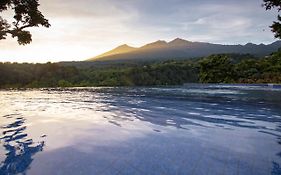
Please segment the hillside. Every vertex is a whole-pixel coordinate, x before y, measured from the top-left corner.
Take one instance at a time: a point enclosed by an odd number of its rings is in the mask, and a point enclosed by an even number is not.
[[[129,45],[124,44],[124,45],[119,46],[112,50],[102,54],[95,57],[97,60],[97,58],[101,58],[113,55],[122,54],[134,51],[136,50],[136,48],[128,46]]]
[[[193,42],[178,38],[174,40],[169,42],[159,40],[152,43],[150,43],[138,48],[131,47],[127,45],[123,45],[103,54],[86,61],[105,61],[136,60],[154,60],[159,59],[163,60],[170,59],[178,59],[199,57],[203,57],[208,56],[212,54],[231,53],[244,54],[251,54],[255,56],[260,57],[266,56],[278,50],[281,46],[281,41],[277,41],[271,44],[266,45],[262,44],[256,45],[258,44],[249,43],[245,45],[226,45],[216,44],[201,42]]]

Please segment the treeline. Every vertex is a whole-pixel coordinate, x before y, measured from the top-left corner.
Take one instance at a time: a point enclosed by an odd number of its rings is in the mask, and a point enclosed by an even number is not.
[[[281,83],[281,50],[265,58],[256,58],[250,55],[225,54],[213,55],[205,58],[182,60],[177,60],[131,65],[131,64],[119,66],[115,65],[103,67],[88,67],[63,66],[57,63],[35,64],[0,63],[0,88],[43,87],[65,87],[104,86],[142,86],[165,85],[180,85],[186,83],[194,83],[198,82],[207,83]]]
[[[267,57],[259,59],[252,57],[240,58],[238,59],[225,54],[215,55],[210,56],[200,61],[200,70],[199,72],[200,82],[209,83],[281,83],[281,50]]]
[[[197,70],[190,61],[167,61],[165,62],[125,67],[124,65],[120,66],[115,66],[103,68],[78,68],[74,66],[62,66],[56,63],[38,64],[29,64],[7,63],[0,63],[0,88],[39,87],[70,87],[74,86],[78,87],[91,86],[140,86],[163,85],[175,85],[182,84],[186,82],[198,82],[198,74]]]
[[[59,86],[59,81],[67,80],[76,81],[78,77],[79,70],[74,67],[63,67],[56,64],[49,63],[45,64],[31,64],[23,63],[25,64],[11,63],[0,63],[0,85],[3,89],[3,87],[54,87]]]

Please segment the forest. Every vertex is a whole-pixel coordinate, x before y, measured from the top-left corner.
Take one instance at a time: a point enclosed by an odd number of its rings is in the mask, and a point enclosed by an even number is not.
[[[101,86],[153,86],[176,85],[181,85],[185,83],[281,83],[281,50],[263,58],[257,58],[248,54],[219,54],[201,58],[181,60],[172,60],[159,62],[151,62],[135,64],[113,64],[109,66],[87,67],[71,65],[66,66],[58,63],[35,64],[21,63],[0,63],[0,88],[29,88],[52,87],[78,87]]]

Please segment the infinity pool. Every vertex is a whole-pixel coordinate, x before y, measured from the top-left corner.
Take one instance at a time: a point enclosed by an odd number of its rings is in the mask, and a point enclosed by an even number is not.
[[[230,85],[203,85],[193,84],[180,87],[154,88],[79,88],[57,89],[17,90],[0,90],[0,174],[57,175],[75,175],[79,174],[110,175],[217,175],[281,175],[281,89],[276,89],[264,86]]]

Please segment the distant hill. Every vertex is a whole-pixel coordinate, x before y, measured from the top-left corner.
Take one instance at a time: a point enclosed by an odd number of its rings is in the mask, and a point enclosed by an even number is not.
[[[216,44],[201,42],[194,42],[181,39],[177,38],[172,41],[168,42],[160,40],[152,43],[147,44],[139,48],[136,48],[125,45],[120,46],[110,51],[96,57],[92,58],[86,61],[110,61],[133,60],[154,60],[181,59],[188,58],[201,57],[208,56],[212,54],[230,53],[243,54],[250,54],[259,57],[266,56],[278,50],[281,46],[281,41],[277,41],[267,45],[263,44],[256,45],[258,44],[249,43],[245,45],[226,45]]]
[[[136,48],[128,46],[129,45],[124,44],[124,45],[119,46],[116,48],[112,50],[107,52],[95,57],[95,59],[100,58],[106,57],[108,56],[122,54],[134,51],[136,50]]]

